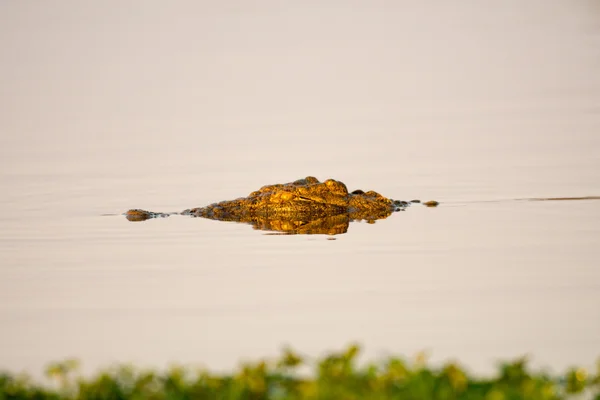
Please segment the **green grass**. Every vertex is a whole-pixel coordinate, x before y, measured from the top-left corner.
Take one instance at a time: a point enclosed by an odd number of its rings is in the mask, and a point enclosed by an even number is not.
[[[559,376],[530,371],[525,358],[501,364],[495,376],[487,378],[471,376],[458,365],[451,363],[437,367],[428,366],[423,356],[411,363],[402,358],[390,357],[377,363],[357,363],[358,346],[351,346],[344,350],[310,362],[291,350],[284,350],[279,359],[245,364],[230,374],[219,374],[183,367],[175,367],[163,372],[139,370],[130,366],[119,366],[100,372],[92,378],[82,378],[77,371],[77,361],[70,360],[50,365],[45,372],[52,383],[40,384],[26,376],[0,372],[0,399],[135,399],[140,400],[183,399],[321,399],[350,400],[425,399],[475,399],[498,400],[527,399],[600,399],[600,362],[596,371],[574,368]],[[300,374],[299,370],[305,371],[314,372]]]

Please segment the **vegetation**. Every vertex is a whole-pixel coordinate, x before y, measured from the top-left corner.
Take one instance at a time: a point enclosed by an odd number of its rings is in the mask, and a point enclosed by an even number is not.
[[[226,400],[243,399],[316,399],[378,400],[397,399],[474,399],[499,400],[526,399],[572,399],[579,398],[600,399],[600,362],[594,374],[580,368],[573,368],[561,376],[551,376],[545,373],[529,371],[526,358],[500,365],[496,376],[488,378],[472,377],[456,364],[449,363],[438,368],[427,366],[423,356],[410,363],[400,358],[389,358],[377,363],[357,363],[358,346],[350,346],[344,351],[310,362],[289,349],[285,350],[278,360],[264,361],[243,365],[235,373],[222,375],[180,367],[174,367],[165,372],[141,371],[129,366],[118,366],[100,373],[92,378],[83,378],[77,374],[77,362],[70,360],[53,364],[45,371],[53,383],[44,385],[35,382],[26,376],[0,372],[0,399],[132,399],[147,400],[222,399]],[[307,367],[315,369],[312,375]]]

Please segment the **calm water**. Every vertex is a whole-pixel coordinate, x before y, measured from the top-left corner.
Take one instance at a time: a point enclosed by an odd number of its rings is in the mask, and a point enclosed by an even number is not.
[[[252,7],[241,1],[220,7],[209,1],[177,6],[151,0],[134,4],[66,1],[49,3],[0,2],[0,333],[0,367],[37,373],[49,361],[75,356],[90,370],[121,360],[160,368],[174,361],[228,369],[242,359],[273,355],[286,343],[312,356],[359,340],[370,357],[427,350],[435,362],[455,357],[475,371],[490,371],[496,360],[531,354],[535,364],[557,370],[572,364],[591,365],[600,354],[600,201],[514,201],[522,198],[598,196],[600,192],[600,11],[597,1],[511,0],[492,6],[475,1],[459,0],[443,5],[438,2],[305,2],[289,8],[274,0]],[[246,195],[265,184],[290,181],[308,175],[345,181],[349,189],[372,189],[392,198],[441,201],[439,208],[414,207],[373,224],[355,223],[334,241],[323,235],[271,236],[245,225],[176,216],[132,224],[119,214],[132,207],[171,212]]]

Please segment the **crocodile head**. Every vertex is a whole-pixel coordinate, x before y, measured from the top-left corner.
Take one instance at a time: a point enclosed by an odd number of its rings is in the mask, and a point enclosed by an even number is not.
[[[365,220],[369,222],[388,217],[392,212],[405,206],[404,202],[393,201],[373,191],[364,192],[360,189],[350,193],[344,183],[331,179],[321,182],[310,176],[293,182],[265,186],[246,197],[217,203],[203,207],[184,210],[181,214],[218,220],[251,223],[257,228],[292,233],[315,233],[319,232],[332,234],[346,232],[349,220]],[[169,215],[141,210],[129,210],[126,214],[127,218],[133,221],[137,221]]]

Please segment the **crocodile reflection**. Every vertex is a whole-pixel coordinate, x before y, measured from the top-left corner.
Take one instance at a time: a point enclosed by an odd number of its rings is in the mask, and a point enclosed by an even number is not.
[[[264,186],[247,197],[216,203],[203,207],[184,210],[179,214],[216,220],[251,224],[255,229],[293,234],[327,234],[332,235],[346,233],[350,222],[364,220],[371,223],[377,220],[389,217],[393,212],[403,210],[411,203],[404,201],[389,199],[376,192],[357,190],[349,192],[345,184],[339,181],[331,179],[321,182],[314,177],[311,176],[288,183]],[[124,213],[129,221],[142,221],[153,218],[167,217],[172,214],[133,209]],[[430,207],[438,204],[435,202],[430,202]]]

